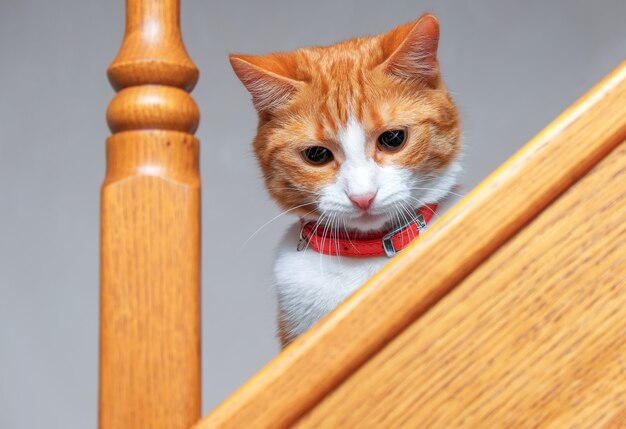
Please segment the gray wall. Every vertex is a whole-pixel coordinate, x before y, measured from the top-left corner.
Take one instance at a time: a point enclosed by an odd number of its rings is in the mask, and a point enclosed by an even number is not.
[[[466,150],[464,188],[470,189],[624,58],[626,51],[625,0],[492,1],[335,1],[215,1],[183,0],[183,31],[188,50],[201,71],[201,79],[193,94],[204,116],[197,134],[202,142],[203,206],[203,354],[204,413],[213,407],[279,351],[273,335],[275,303],[269,277],[273,246],[291,219],[278,219],[242,247],[249,235],[279,212],[265,194],[250,146],[256,119],[248,95],[229,69],[227,52],[257,53],[330,43],[350,37],[381,32],[430,10],[437,14],[443,27],[440,54],[444,74],[463,114]],[[118,50],[123,30],[123,2],[99,0],[0,0],[0,428],[95,428],[97,407],[99,187],[104,174],[105,109],[113,94],[103,72]]]

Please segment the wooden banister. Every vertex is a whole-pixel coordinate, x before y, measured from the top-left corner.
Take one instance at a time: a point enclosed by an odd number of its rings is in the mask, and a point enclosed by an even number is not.
[[[626,139],[626,62],[597,85],[480,185],[356,293],[327,317],[296,341],[197,425],[195,429],[234,428],[286,428],[308,413],[309,417],[301,422],[304,427],[318,427],[341,401],[342,395],[331,396],[331,392],[338,391],[345,396],[351,393],[340,391],[340,386],[408,327],[436,305],[493,254]],[[382,418],[394,410],[394,403],[388,403],[377,416]],[[623,155],[611,164],[614,173],[623,167]],[[323,414],[310,413],[323,399],[326,406]],[[343,423],[355,408],[343,408]],[[370,365],[368,374],[372,376],[380,366]],[[367,396],[367,391],[361,391],[359,398]]]
[[[107,164],[101,199],[101,289],[99,421],[100,429],[139,428],[188,428],[200,418],[200,311],[199,307],[200,261],[200,185],[198,169],[199,141],[193,136],[199,121],[198,107],[188,93],[197,82],[198,72],[185,51],[179,28],[179,0],[126,0],[126,31],[121,50],[107,72],[116,93],[107,112],[107,120],[113,134],[107,141]]]

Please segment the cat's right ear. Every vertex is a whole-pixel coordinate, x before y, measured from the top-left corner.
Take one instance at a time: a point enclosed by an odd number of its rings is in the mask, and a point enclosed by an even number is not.
[[[439,25],[437,20],[433,15],[426,13],[415,22],[399,26],[384,35],[382,42],[383,52],[386,58],[381,67],[388,73],[404,79],[419,79],[430,81],[436,79],[439,73],[437,54],[437,50],[439,38]]]
[[[252,96],[252,100],[255,107],[259,112],[266,111],[272,111],[289,101],[304,83],[290,77],[289,65],[280,55],[266,56],[248,56],[231,54],[229,57],[232,68],[240,80]]]

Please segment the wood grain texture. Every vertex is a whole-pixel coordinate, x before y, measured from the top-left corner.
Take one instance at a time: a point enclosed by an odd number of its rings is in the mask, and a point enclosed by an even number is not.
[[[196,428],[285,428],[296,421],[410,324],[426,312],[531,219],[590,169],[626,137],[626,64],[622,64],[486,180],[344,303],[284,351],[228,399],[198,424]]]
[[[100,429],[137,428],[189,428],[200,416],[200,198],[198,163],[199,143],[193,135],[199,120],[198,108],[188,93],[196,82],[198,73],[185,52],[179,30],[179,5],[177,0],[128,0],[126,34],[120,52],[107,72],[113,85],[119,91],[109,106],[107,119],[113,135],[107,140],[107,171],[102,189],[101,220],[101,294],[99,424]]]
[[[626,427],[626,143],[622,145],[479,267],[456,288],[355,373],[294,427],[303,428],[589,428]]]

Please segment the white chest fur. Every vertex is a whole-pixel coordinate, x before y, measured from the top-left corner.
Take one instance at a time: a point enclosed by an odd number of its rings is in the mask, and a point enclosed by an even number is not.
[[[337,306],[385,265],[390,259],[386,257],[356,258],[332,256],[321,254],[311,249],[297,251],[300,227],[300,223],[295,223],[287,232],[279,244],[273,270],[275,284],[280,312],[290,330],[289,337],[294,338],[300,335]],[[458,200],[458,196],[450,194],[439,201],[439,209],[435,219],[445,212]],[[444,180],[449,179],[443,175]]]
[[[273,271],[281,315],[285,319],[293,337],[300,335],[343,301],[390,260],[386,257],[361,258],[330,256],[318,253],[311,249],[297,251],[300,224],[295,224],[288,231],[279,245]]]

